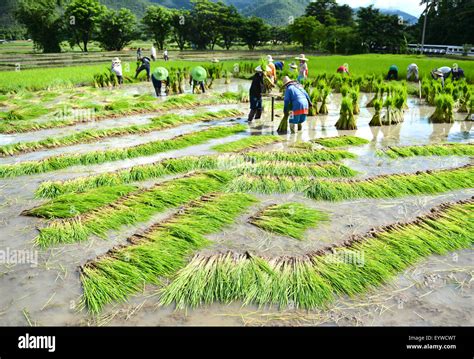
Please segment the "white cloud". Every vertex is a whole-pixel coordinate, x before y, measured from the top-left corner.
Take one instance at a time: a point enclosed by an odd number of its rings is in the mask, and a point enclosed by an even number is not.
[[[336,0],[340,4],[347,4],[353,7],[366,7],[373,4],[376,8],[391,9],[395,9],[403,11],[415,16],[420,16],[420,15],[424,9],[424,6],[419,6],[420,0]]]

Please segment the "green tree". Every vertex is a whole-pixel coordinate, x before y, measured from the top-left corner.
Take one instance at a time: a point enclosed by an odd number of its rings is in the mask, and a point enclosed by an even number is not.
[[[190,30],[192,22],[191,15],[189,10],[172,10],[170,23],[171,23],[173,37],[179,48],[183,50],[190,36]]]
[[[111,10],[107,10],[100,20],[99,25],[98,40],[104,49],[111,50],[120,51],[128,44],[137,37],[137,21],[136,17],[131,10],[123,8],[117,11]]]
[[[221,13],[221,19],[219,27],[219,32],[222,39],[223,45],[228,51],[238,37],[238,33],[237,29],[242,25],[243,21],[242,17],[234,6],[227,6],[222,3],[218,3],[221,8],[220,15]]]
[[[78,45],[83,52],[88,52],[88,44],[92,38],[102,15],[106,12],[106,7],[100,4],[98,0],[72,0],[67,6],[65,11],[68,34],[71,46]]]
[[[335,0],[317,0],[313,2],[310,2],[305,11],[305,15],[309,17],[313,17],[320,23],[327,26],[336,25],[336,20],[334,16],[334,9],[338,6]]]
[[[223,6],[222,2],[215,3],[208,0],[197,0],[191,2],[193,6],[191,13],[192,22],[191,26],[190,39],[193,44],[199,49],[205,49],[209,46],[212,50],[218,41],[220,36],[220,30],[221,16],[220,12]]]
[[[29,35],[34,43],[35,47],[46,53],[53,53],[61,51],[60,44],[63,39],[63,33],[64,23],[60,7],[57,0],[24,0],[19,3],[18,9],[15,14],[16,19],[25,26]]]
[[[291,35],[292,40],[297,43],[301,45],[303,50],[304,50],[316,47],[317,43],[324,39],[325,29],[323,25],[313,16],[303,16],[296,19],[293,24],[289,25],[289,31]]]
[[[242,25],[240,29],[240,36],[243,41],[248,47],[251,50],[255,49],[255,47],[262,45],[270,39],[270,26],[265,23],[261,18],[254,16],[244,20]]]
[[[149,6],[147,9],[142,21],[146,28],[148,32],[152,35],[155,42],[158,46],[160,50],[163,50],[166,40],[171,33],[171,19],[172,15],[171,11],[161,6]]]

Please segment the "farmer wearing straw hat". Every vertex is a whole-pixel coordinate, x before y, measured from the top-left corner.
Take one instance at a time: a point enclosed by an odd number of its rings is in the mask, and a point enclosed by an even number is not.
[[[162,85],[164,81],[167,85],[169,82],[169,75],[167,69],[162,67],[157,67],[153,72],[152,77],[151,77],[153,85],[155,89],[155,92],[157,97],[161,96]],[[166,94],[166,87],[165,89],[165,96]]]
[[[255,75],[253,76],[251,85],[249,90],[250,108],[250,112],[248,116],[248,122],[250,122],[254,119],[260,119],[263,110],[262,101],[262,95],[265,91],[264,78],[264,71],[260,65],[255,70]]]
[[[123,84],[123,75],[121,61],[118,57],[115,57],[112,61],[111,71],[117,76],[118,82],[119,84]]]
[[[291,63],[289,67],[290,67],[290,72],[293,72],[298,69],[298,67],[295,63]]]
[[[308,58],[306,58],[304,54],[299,55],[301,56],[295,58],[295,59],[300,61],[299,67],[299,71],[297,81],[300,83],[308,77],[308,66],[307,64]]]
[[[302,129],[302,125],[306,120],[309,110],[312,105],[311,100],[308,94],[304,89],[302,85],[290,79],[289,77],[285,76],[283,79],[283,85],[285,89],[284,104],[284,109],[285,117],[288,117],[289,112],[292,111],[292,115],[289,119],[291,132],[294,133],[296,124],[298,127],[298,131]]]
[[[444,84],[446,79],[449,78],[450,74],[451,74],[452,70],[451,68],[447,66],[443,66],[443,67],[438,68],[431,71],[431,74],[432,78],[436,80],[441,79],[442,85],[444,89]]]
[[[274,62],[273,64],[273,59],[271,55],[267,55],[268,66],[269,70],[267,71],[267,75],[270,80],[271,80],[272,84],[274,84],[276,80],[276,68]]]
[[[207,73],[205,69],[201,66],[197,66],[192,69],[189,84],[191,85],[192,89],[192,93],[194,93],[194,90],[196,86],[200,86],[201,92],[205,94],[205,90],[204,81],[205,81],[207,77]]]

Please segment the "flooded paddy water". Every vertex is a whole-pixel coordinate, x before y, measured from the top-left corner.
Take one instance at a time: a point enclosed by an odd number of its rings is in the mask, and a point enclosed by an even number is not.
[[[474,325],[472,277],[474,272],[473,249],[460,250],[443,256],[431,256],[397,276],[389,283],[351,299],[341,298],[324,310],[304,311],[290,308],[244,306],[237,302],[227,305],[217,304],[176,312],[172,306],[159,306],[159,287],[149,285],[142,294],[131,296],[128,302],[108,305],[98,317],[91,317],[81,305],[82,290],[79,267],[117,245],[125,244],[128,237],[173,214],[177,210],[168,210],[155,216],[147,222],[110,232],[106,240],[97,238],[80,243],[54,246],[45,250],[35,246],[34,239],[38,234],[37,226],[44,226],[45,220],[20,215],[24,211],[46,201],[34,198],[34,192],[41,182],[49,180],[62,180],[118,170],[167,158],[216,154],[212,146],[251,136],[275,134],[282,114],[277,112],[272,122],[267,100],[263,120],[253,121],[244,132],[182,149],[159,153],[155,155],[88,166],[78,166],[42,174],[0,180],[0,248],[7,248],[11,251],[30,251],[37,256],[35,265],[23,264],[0,264],[0,323],[7,326],[32,324],[37,325],[407,325]],[[260,200],[222,232],[208,236],[213,245],[201,250],[201,254],[224,253],[228,251],[247,252],[266,257],[300,255],[339,243],[355,234],[364,234],[372,228],[398,222],[408,222],[443,203],[472,198],[473,188],[432,195],[407,196],[393,199],[361,199],[338,202],[314,201],[299,194],[255,195]],[[357,147],[348,147],[358,158],[341,161],[358,172],[357,179],[380,175],[454,168],[474,163],[468,156],[392,158],[376,155],[376,150],[395,145],[422,145],[446,142],[471,143],[474,138],[473,122],[461,120],[465,117],[457,113],[453,124],[431,124],[428,118],[434,110],[415,98],[409,98],[404,122],[396,126],[368,127],[373,111],[365,106],[371,94],[361,95],[361,113],[357,117],[357,131],[339,131],[333,126],[339,117],[340,95],[333,94],[329,103],[329,115],[309,118],[300,133],[281,136],[283,141],[258,150],[287,150],[290,146],[321,137],[353,135],[370,140],[368,144]],[[249,217],[268,205],[295,201],[328,213],[331,218],[306,233],[304,241],[268,233],[248,223]],[[246,123],[245,117],[196,123],[143,134],[104,139],[96,142],[33,152],[0,158],[0,165],[43,159],[53,155],[83,153],[91,151],[128,147],[222,125]],[[64,135],[90,128],[105,128],[147,123],[153,115],[147,114],[80,124],[68,127],[20,134],[0,135],[0,145]],[[235,108],[247,111],[247,104],[208,106],[183,110],[179,113],[185,115],[206,111]],[[248,86],[248,82],[236,81],[228,85],[217,83],[213,91],[236,91],[239,86]],[[149,93],[151,88],[130,86],[124,89],[130,94]],[[143,188],[174,177],[170,176],[137,184]]]

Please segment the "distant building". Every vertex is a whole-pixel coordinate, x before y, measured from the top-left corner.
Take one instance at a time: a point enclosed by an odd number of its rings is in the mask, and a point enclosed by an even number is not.
[[[428,45],[424,45],[423,52],[426,55],[463,55],[464,51],[464,46],[446,45],[430,45],[426,44]],[[408,47],[409,51],[415,53],[421,53],[422,49],[421,48],[421,44],[409,44]],[[474,47],[471,47],[467,53],[468,56],[474,56]]]

